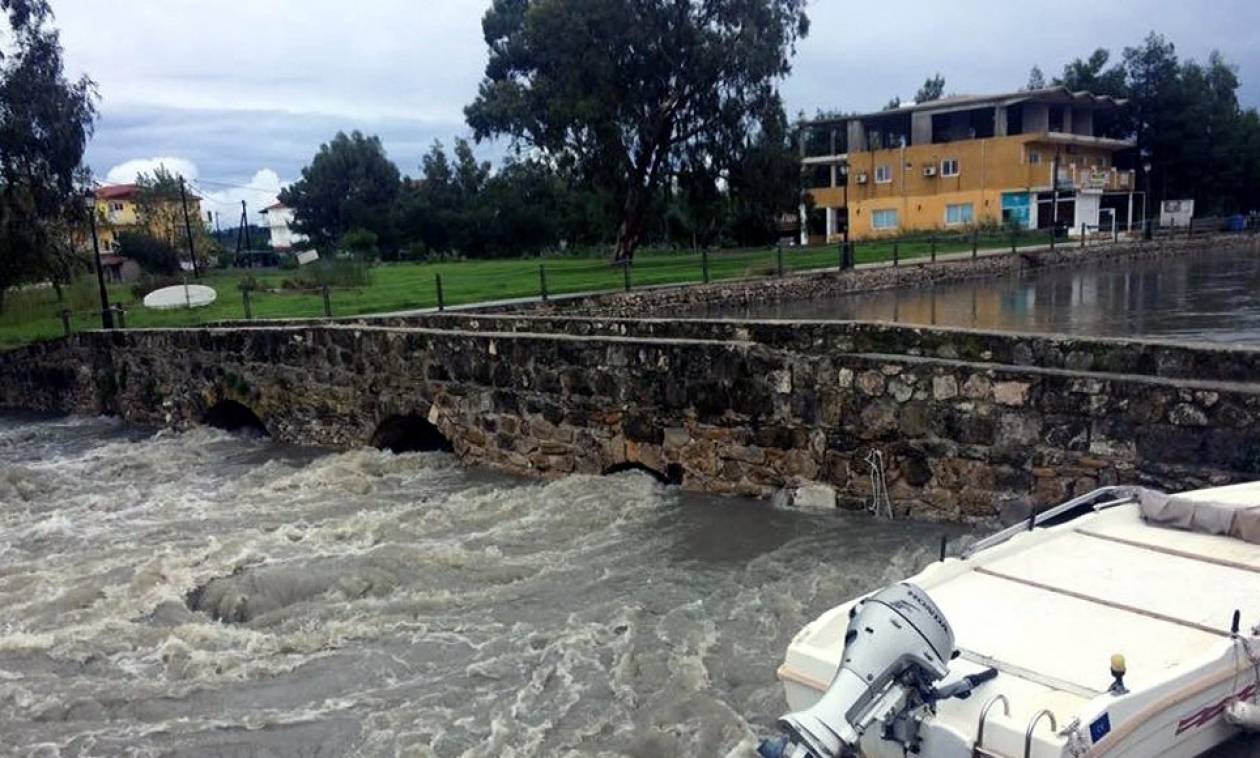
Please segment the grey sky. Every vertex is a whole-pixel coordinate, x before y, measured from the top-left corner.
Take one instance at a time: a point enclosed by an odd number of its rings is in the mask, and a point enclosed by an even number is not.
[[[89,73],[101,85],[102,116],[87,158],[98,176],[119,180],[160,158],[179,165],[225,214],[244,197],[254,209],[270,200],[279,182],[293,180],[321,143],[340,130],[360,129],[380,135],[403,172],[416,174],[420,156],[432,141],[466,133],[461,109],[474,96],[486,57],[479,21],[490,0],[257,0],[245,3],[222,0],[53,0],[71,71]],[[1204,59],[1214,47],[1239,67],[1244,105],[1260,105],[1260,4],[1254,0],[1184,1],[1152,0],[1059,0],[1047,16],[1045,3],[907,0],[892,4],[814,0],[810,12],[814,25],[783,88],[791,112],[831,108],[862,110],[879,108],[894,94],[908,100],[929,73],[944,73],[949,93],[979,93],[1018,88],[1036,63],[1051,77],[1069,60],[1101,46],[1118,53],[1154,28],[1175,41],[1180,56]],[[260,191],[230,189],[214,181],[262,187]]]

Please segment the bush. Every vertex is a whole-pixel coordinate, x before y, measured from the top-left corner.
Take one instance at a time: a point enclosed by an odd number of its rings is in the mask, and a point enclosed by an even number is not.
[[[231,268],[235,264],[236,256],[234,252],[223,249],[216,254],[216,263],[218,268],[223,269]]]
[[[142,301],[147,294],[166,287],[182,285],[185,279],[180,276],[160,276],[146,275],[131,285],[130,291],[137,301]]]
[[[289,254],[282,254],[279,259],[279,269],[290,271],[299,269],[299,264],[295,255]]]
[[[322,260],[301,270],[299,278],[307,287],[320,287],[324,286],[344,288],[363,287],[371,284],[371,270],[368,264],[360,260],[344,259]]]
[[[379,256],[378,241],[378,235],[372,231],[360,228],[356,228],[346,233],[341,239],[340,248],[354,257],[363,260],[374,260]]]
[[[133,260],[147,273],[157,275],[173,275],[181,272],[180,259],[178,254],[172,246],[161,240],[146,234],[131,232],[125,232],[118,236],[118,254]]]

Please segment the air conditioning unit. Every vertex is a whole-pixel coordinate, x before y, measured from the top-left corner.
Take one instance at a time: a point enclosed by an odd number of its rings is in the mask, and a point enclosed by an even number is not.
[[[867,184],[869,180],[868,174],[862,173],[857,175],[857,184]]]
[[[934,165],[928,165],[923,167],[923,176],[928,177],[935,177],[937,174],[937,167]]]

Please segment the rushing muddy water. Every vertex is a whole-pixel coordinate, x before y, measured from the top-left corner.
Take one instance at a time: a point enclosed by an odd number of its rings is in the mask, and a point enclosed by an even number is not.
[[[982,279],[921,289],[910,289],[709,312],[703,315],[782,319],[826,319],[892,321],[912,324],[1118,337],[1153,337],[1260,346],[1260,248],[1188,255],[1171,259],[1123,262],[1029,271],[1021,275],[998,279]]]
[[[789,639],[807,620],[847,597],[903,577],[934,558],[940,526],[880,522],[856,514],[787,512],[762,503],[687,496],[638,475],[534,483],[462,469],[446,454],[322,453],[204,430],[181,434],[135,430],[108,419],[0,419],[0,752],[22,755],[132,755],[720,756],[753,733],[767,731],[786,706],[773,676]]]

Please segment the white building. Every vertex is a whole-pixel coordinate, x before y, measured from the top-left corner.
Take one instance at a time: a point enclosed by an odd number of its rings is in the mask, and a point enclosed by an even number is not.
[[[281,203],[277,203],[259,212],[265,217],[265,225],[269,228],[271,247],[276,250],[289,250],[308,242],[306,237],[293,231],[291,227],[294,220],[294,213],[293,209]]]

